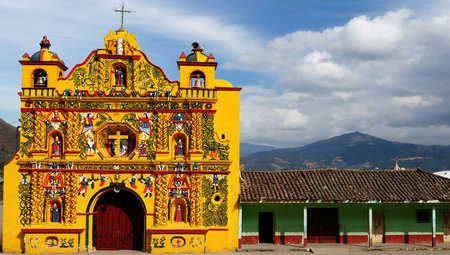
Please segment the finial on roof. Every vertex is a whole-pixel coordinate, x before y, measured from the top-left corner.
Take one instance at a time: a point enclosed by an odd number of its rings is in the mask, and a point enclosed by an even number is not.
[[[39,45],[40,45],[42,50],[44,48],[48,49],[49,49],[49,48],[51,45],[50,41],[47,38],[47,36],[43,36],[43,38],[40,43]]]

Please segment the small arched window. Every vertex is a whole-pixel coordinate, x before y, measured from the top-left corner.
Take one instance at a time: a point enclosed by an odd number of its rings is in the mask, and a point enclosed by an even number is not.
[[[34,71],[33,74],[34,87],[47,87],[47,73],[42,69],[38,69]]]
[[[204,88],[205,86],[205,76],[203,72],[199,71],[195,71],[191,73],[190,78],[190,87],[193,88]]]

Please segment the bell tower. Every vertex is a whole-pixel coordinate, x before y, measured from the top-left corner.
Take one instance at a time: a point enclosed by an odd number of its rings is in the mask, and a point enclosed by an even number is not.
[[[34,53],[31,57],[26,52],[22,57],[23,59],[19,61],[22,66],[22,88],[32,88],[36,89],[55,88],[56,86],[56,81],[60,78],[64,77],[64,72],[68,69],[65,65],[64,61],[60,60],[60,59],[56,53],[49,51],[51,44],[45,35],[39,44],[41,48],[39,52]]]
[[[215,71],[217,67],[217,61],[216,63],[214,57],[211,52],[208,57],[204,53],[204,48],[200,46],[196,41],[191,44],[191,53],[186,57],[185,52],[181,52],[180,59],[177,63],[180,71],[180,87],[183,88],[206,89],[214,89],[215,87],[214,83],[215,79]]]

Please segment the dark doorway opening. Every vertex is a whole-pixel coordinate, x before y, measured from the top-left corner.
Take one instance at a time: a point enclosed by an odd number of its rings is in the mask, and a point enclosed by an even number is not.
[[[260,212],[259,215],[259,243],[274,243],[274,213],[272,212]]]
[[[94,223],[96,227],[94,235],[95,239],[95,245],[97,250],[143,250],[144,213],[144,209],[139,199],[134,195],[122,188],[119,193],[112,191],[107,192],[101,196],[96,206],[97,215]]]
[[[339,235],[338,212],[338,208],[308,208],[307,217],[307,239],[308,243],[339,243]]]

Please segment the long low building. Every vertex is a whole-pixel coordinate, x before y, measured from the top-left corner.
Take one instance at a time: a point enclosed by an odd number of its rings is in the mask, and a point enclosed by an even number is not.
[[[450,179],[435,175],[420,169],[412,170],[350,170],[324,169],[323,170],[267,171],[241,171],[240,216],[240,231],[239,236],[240,244],[253,244],[262,242],[288,244],[327,243],[423,243],[450,242]]]

